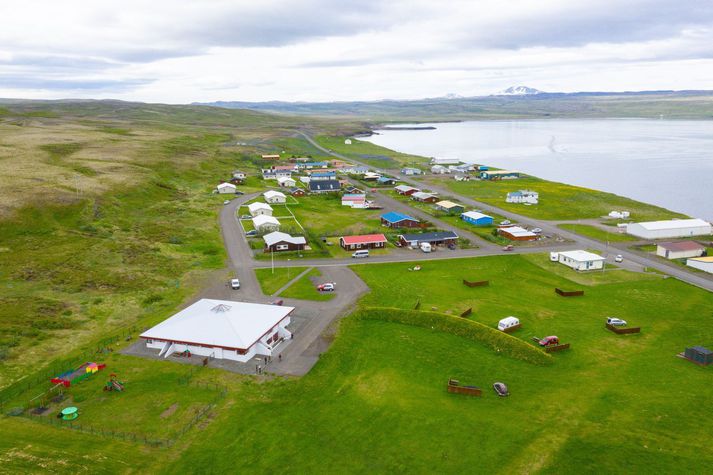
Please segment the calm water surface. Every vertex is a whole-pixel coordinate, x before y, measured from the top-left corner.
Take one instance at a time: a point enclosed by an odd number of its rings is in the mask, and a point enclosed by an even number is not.
[[[687,121],[620,119],[603,120],[536,120],[514,121],[476,121],[432,124],[437,130],[388,130],[364,140],[399,151],[431,157],[456,158],[469,163],[476,163],[517,170],[546,179],[608,191],[697,217],[713,221],[713,121]]]

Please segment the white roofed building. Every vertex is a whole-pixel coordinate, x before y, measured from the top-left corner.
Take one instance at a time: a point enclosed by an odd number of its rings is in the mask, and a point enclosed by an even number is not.
[[[558,252],[558,262],[579,271],[603,269],[605,261],[605,258],[596,254],[582,250],[577,250],[573,251]]]
[[[201,299],[150,329],[140,335],[148,348],[159,350],[159,356],[166,358],[172,354],[188,351],[192,354],[208,357],[246,362],[258,355],[271,356],[276,348],[282,341],[291,338],[291,332],[286,328],[290,322],[290,314],[294,311],[294,307],[282,306],[209,299]]]
[[[711,224],[701,219],[676,219],[672,220],[634,223],[629,223],[626,228],[626,233],[644,239],[660,239],[677,238],[706,235],[710,235],[713,231]]]
[[[216,189],[218,194],[235,194],[237,189],[237,188],[234,184],[228,183],[222,183],[218,185],[217,185]]]
[[[256,231],[263,233],[268,232],[275,231],[279,230],[280,223],[277,219],[272,216],[262,215],[256,215],[252,220],[253,225]]]
[[[272,216],[273,212],[273,208],[269,204],[260,202],[255,202],[248,205],[249,214],[254,217],[260,215]]]
[[[263,195],[267,203],[277,204],[286,203],[286,195],[281,192],[273,190],[269,190],[265,192],[264,191]],[[293,183],[294,186],[294,180]]]

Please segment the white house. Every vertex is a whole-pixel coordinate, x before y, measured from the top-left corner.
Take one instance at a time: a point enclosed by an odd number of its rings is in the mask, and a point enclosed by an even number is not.
[[[342,206],[348,206],[352,208],[362,208],[362,209],[367,207],[367,200],[365,194],[344,194],[341,198],[341,202]]]
[[[626,219],[630,217],[630,212],[628,211],[620,211],[612,210],[608,215],[609,217],[617,219]]]
[[[449,169],[444,166],[440,165],[435,165],[431,167],[431,172],[434,174],[444,174],[449,173]]]
[[[350,145],[352,144],[352,140],[350,139],[345,139],[344,144],[346,145]]]
[[[234,173],[232,174],[233,178],[243,180],[247,177],[246,173],[242,171],[237,170],[232,172]]]
[[[605,258],[596,254],[582,250],[577,250],[573,251],[558,252],[558,262],[579,271],[603,269],[605,260]]]
[[[363,174],[363,179],[369,181],[374,181],[380,178],[381,176],[381,174],[372,172],[367,172]]]
[[[140,335],[148,348],[159,350],[159,356],[167,358],[172,354],[188,351],[193,355],[246,362],[257,356],[272,356],[281,342],[291,338],[291,332],[286,328],[289,324],[295,307],[229,301],[225,300],[201,299],[155,326]]]
[[[672,242],[658,243],[656,251],[656,255],[669,259],[693,258],[702,256],[705,253],[706,249],[703,245],[693,241],[682,241],[680,242]]]
[[[217,191],[217,193],[222,194],[235,194],[237,189],[238,188],[234,185],[230,183],[221,183],[216,187]]]
[[[293,187],[296,185],[296,181],[293,178],[289,177],[279,177],[277,180],[279,186],[282,187]]]
[[[273,212],[272,207],[265,203],[259,202],[255,202],[248,205],[248,209],[251,216],[255,217],[261,215],[272,216]]]
[[[709,235],[713,232],[713,228],[710,223],[700,219],[681,219],[674,220],[634,223],[629,223],[626,228],[626,233],[644,239],[662,239],[687,237],[705,235]]]
[[[534,191],[526,190],[521,190],[507,193],[506,202],[510,203],[533,204],[538,204],[539,198],[539,193]]]
[[[253,225],[256,231],[263,233],[275,231],[279,230],[280,224],[278,220],[272,216],[263,215],[259,215],[252,218]]]
[[[269,190],[265,192],[264,191],[263,195],[267,203],[275,204],[284,203],[286,202],[286,195],[278,191],[273,190]],[[294,180],[293,183],[294,185]]]
[[[703,257],[693,258],[687,259],[686,265],[699,270],[709,273],[713,274],[713,256]]]

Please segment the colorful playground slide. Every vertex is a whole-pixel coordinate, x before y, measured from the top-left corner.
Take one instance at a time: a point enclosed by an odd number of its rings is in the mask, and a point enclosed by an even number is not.
[[[52,384],[61,384],[67,387],[71,386],[72,382],[76,383],[105,368],[106,364],[100,364],[92,362],[88,362],[75,369],[69,370],[51,379]]]

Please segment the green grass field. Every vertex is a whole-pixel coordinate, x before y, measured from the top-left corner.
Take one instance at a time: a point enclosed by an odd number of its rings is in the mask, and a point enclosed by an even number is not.
[[[612,210],[629,210],[634,221],[646,221],[685,216],[661,208],[609,193],[544,180],[529,176],[514,180],[492,181],[470,181],[458,182],[452,179],[441,178],[433,179],[435,183],[445,185],[455,192],[512,212],[536,218],[550,220],[570,220],[605,217]],[[536,191],[540,194],[539,204],[530,206],[505,202],[507,192],[525,189]]]
[[[305,229],[315,236],[330,236],[335,237],[353,234],[366,234],[374,232],[382,232],[379,217],[383,212],[382,210],[355,209],[341,205],[341,197],[337,194],[307,196],[299,198],[299,204],[289,207]]]
[[[318,301],[326,301],[331,300],[335,296],[334,292],[320,292],[316,289],[316,285],[323,282],[321,278],[322,274],[318,268],[313,268],[280,294],[281,297]]]
[[[307,267],[277,267],[273,269],[263,268],[255,269],[255,273],[264,294],[271,295],[288,283],[291,280],[307,269]]]
[[[424,157],[400,153],[372,144],[372,143],[351,138],[352,144],[347,146],[344,142],[345,137],[319,136],[315,139],[319,144],[328,149],[359,161],[373,167],[383,169],[399,169],[406,166],[412,166],[424,168],[428,163],[428,159]]]
[[[618,228],[612,228],[612,232],[608,232],[601,228],[592,225],[568,223],[569,224],[560,224],[558,227],[604,242],[608,241],[613,242],[626,242],[639,240],[635,237],[618,231]]]

